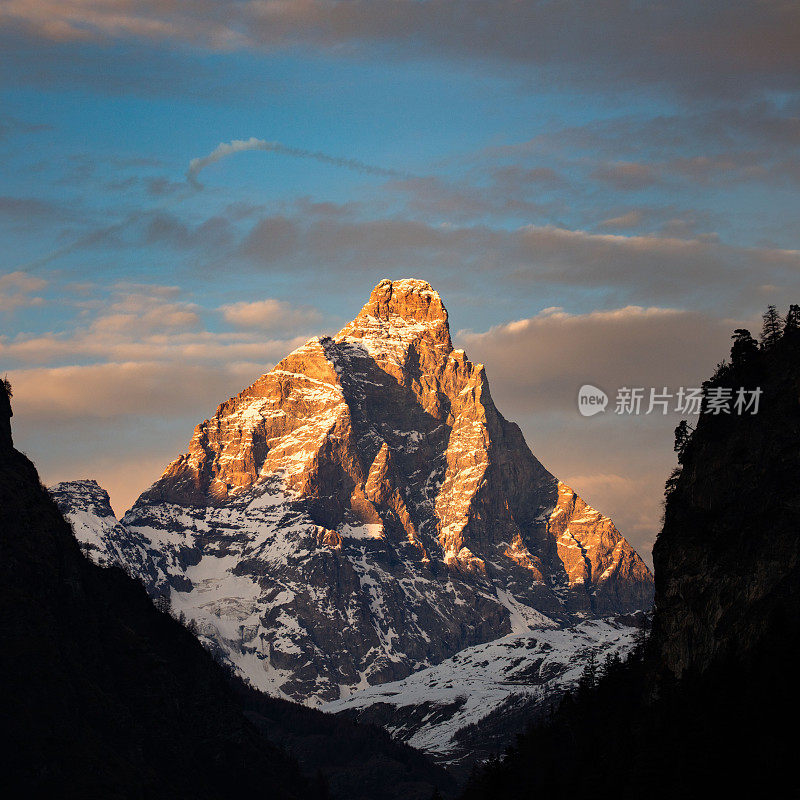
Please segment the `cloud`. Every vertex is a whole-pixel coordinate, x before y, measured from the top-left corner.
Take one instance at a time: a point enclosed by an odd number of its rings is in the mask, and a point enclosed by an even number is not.
[[[183,10],[167,0],[105,0],[101,3],[91,0],[6,0],[0,10],[0,21],[10,26],[16,25],[43,38],[58,41],[85,41],[113,37],[164,40],[171,39],[200,42],[222,49],[244,41],[229,25],[230,15],[223,9],[215,10],[216,4],[207,0],[189,0]]]
[[[87,0],[7,0],[0,9],[0,25],[56,42],[120,39],[174,43],[183,42],[220,51],[241,47],[273,50],[302,46],[332,50],[380,47],[402,57],[417,54],[539,67],[548,83],[568,81],[583,86],[667,86],[692,96],[714,93],[740,97],[756,89],[787,90],[797,87],[799,71],[797,41],[800,34],[800,7],[784,0],[709,0],[699,5],[693,0],[673,0],[669,3],[642,3],[635,0],[600,0],[587,4],[572,0],[544,3],[534,0],[475,0],[467,5],[457,0],[296,0],[213,3],[209,0],[188,0],[179,4],[165,0],[108,0],[101,4]]]
[[[0,357],[10,368],[15,365],[21,368],[34,364],[53,365],[61,363],[91,362],[196,364],[205,368],[221,363],[263,363],[281,358],[304,341],[303,337],[289,336],[289,328],[299,329],[301,312],[311,319],[315,312],[298,308],[296,317],[283,308],[287,327],[275,326],[270,339],[257,332],[217,332],[204,329],[204,310],[194,303],[181,299],[179,287],[131,283],[114,284],[110,296],[103,297],[97,288],[91,300],[82,299],[75,304],[86,312],[65,331],[0,337]],[[45,282],[22,272],[0,277],[0,295],[36,291]]]
[[[196,305],[183,301],[168,301],[167,298],[174,295],[171,287],[127,287],[116,286],[116,299],[103,307],[103,311],[91,323],[88,335],[109,343],[114,340],[119,341],[124,338],[151,337],[161,334],[174,334],[199,328],[201,322]]]
[[[239,251],[241,255],[251,258],[258,263],[274,263],[283,258],[288,258],[298,254],[300,250],[298,246],[300,225],[296,220],[280,215],[261,218],[251,229],[240,245]]]
[[[16,271],[0,276],[0,311],[12,311],[17,308],[34,306],[44,304],[44,298],[37,296],[31,294],[45,288],[48,282],[43,279],[35,276],[31,276],[23,272]]]
[[[651,187],[657,180],[657,175],[652,165],[630,162],[619,162],[598,167],[592,174],[593,178],[607,183],[619,190],[633,191]]]
[[[198,421],[212,413],[220,401],[235,394],[265,371],[264,365],[250,362],[234,362],[209,365],[175,362],[138,361],[10,370],[8,374],[14,388],[15,414],[40,423],[91,418],[116,418],[125,416],[182,417],[193,412]]]
[[[445,219],[451,222],[463,222],[491,218],[541,219],[554,217],[566,206],[553,200],[553,189],[565,189],[567,181],[551,168],[528,168],[507,166],[490,170],[486,180],[479,175],[474,183],[435,176],[423,176],[388,182],[384,189],[407,196],[407,209],[412,215],[428,219]]]
[[[693,106],[672,114],[652,113],[627,114],[598,119],[579,125],[552,128],[526,141],[490,146],[468,156],[467,163],[494,165],[507,159],[522,161],[533,158],[558,163],[567,168],[582,170],[588,165],[604,174],[614,171],[614,165],[641,164],[652,167],[654,179],[673,178],[672,173],[683,166],[691,167],[694,159],[709,168],[715,165],[748,169],[755,163],[767,165],[783,160],[800,151],[800,111],[796,103],[761,100],[746,100],[740,97],[733,104],[717,103],[699,109]],[[693,178],[686,170],[683,177]]]
[[[158,244],[180,249],[201,249],[206,253],[213,252],[232,245],[236,236],[233,224],[227,216],[215,214],[196,226],[185,223],[176,214],[166,211],[158,211],[141,216],[144,221],[143,239],[148,245]]]
[[[0,337],[0,355],[9,366],[83,360],[93,360],[190,362],[204,364],[244,361],[263,363],[280,358],[305,341],[305,337],[277,338],[266,339],[254,333],[196,331],[131,335],[137,326],[127,321],[116,330],[105,330],[102,316],[91,329],[80,329],[66,333],[50,333],[12,337]]]
[[[418,272],[439,280],[470,271],[476,292],[480,286],[518,292],[523,285],[602,292],[613,302],[649,304],[680,300],[710,307],[724,302],[730,308],[753,307],[755,286],[770,282],[787,292],[800,294],[800,251],[766,247],[744,247],[728,244],[716,235],[667,236],[652,234],[624,235],[545,225],[525,225],[514,228],[485,225],[434,224],[412,219],[386,218],[368,220],[327,218],[307,219],[273,216],[260,219],[246,234],[237,251],[257,269],[308,273],[325,264],[325,278],[335,282],[339,275],[377,271]],[[684,219],[683,233],[689,233],[695,223]],[[679,219],[671,221],[677,233]]]
[[[202,221],[187,221],[172,211],[137,212],[127,220],[91,233],[35,262],[34,267],[81,247],[92,247],[127,224],[133,227],[133,241],[201,255],[203,262],[194,261],[196,270],[205,270],[219,263],[236,263],[239,268],[307,276],[325,266],[318,280],[334,286],[344,274],[412,271],[442,281],[474,270],[474,285],[517,292],[523,286],[540,286],[552,294],[543,304],[561,302],[553,294],[559,289],[589,292],[604,294],[606,305],[626,303],[649,305],[677,301],[711,308],[725,302],[730,309],[746,309],[763,300],[756,287],[771,283],[781,292],[800,295],[800,251],[778,247],[733,245],[717,234],[696,232],[715,223],[708,214],[672,207],[640,207],[594,221],[595,230],[545,224],[512,225],[471,220],[467,205],[458,206],[465,216],[456,223],[447,218],[447,198],[437,193],[442,186],[435,182],[414,190],[420,194],[430,189],[428,212],[422,218],[393,216],[364,217],[346,204],[317,209],[306,202],[288,214],[263,215],[262,207],[233,205]],[[626,227],[651,230],[623,236]],[[432,211],[438,205],[443,219]]]
[[[153,197],[163,197],[175,194],[184,188],[183,184],[178,182],[172,181],[162,176],[147,178],[145,182],[146,189],[149,195]]]
[[[599,386],[611,396],[622,386],[662,387],[695,386],[713,371],[714,366],[729,350],[730,333],[736,325],[745,322],[719,319],[695,312],[659,307],[628,306],[611,310],[599,310],[584,314],[571,314],[558,309],[544,311],[533,317],[494,327],[483,333],[459,332],[457,338],[473,359],[491,365],[490,381],[501,385],[502,405],[518,415],[563,410],[574,413],[578,388],[586,382]]]
[[[755,271],[762,269],[774,278],[773,282],[793,292],[800,292],[800,251],[771,248],[747,248],[726,244],[713,234],[686,239],[653,235],[628,236],[562,229],[551,226],[529,226],[520,231],[521,249],[531,260],[533,268],[518,270],[516,278],[525,282],[550,282],[563,285],[620,288],[632,296],[655,298],[695,298],[706,304],[724,295],[729,307],[741,305],[751,287],[764,282]]]
[[[639,209],[634,209],[619,216],[603,220],[600,224],[602,227],[620,229],[631,228],[639,226],[643,218],[643,212]]]
[[[52,126],[48,124],[36,123],[30,123],[14,117],[4,116],[0,118],[0,141],[16,136],[29,134],[52,130]]]
[[[0,196],[0,215],[18,222],[28,221],[32,218],[54,220],[61,220],[69,216],[67,210],[59,205],[31,197]]]
[[[330,165],[366,174],[387,177],[406,177],[402,172],[373,165],[354,159],[333,156],[322,152],[287,146],[278,142],[262,140],[252,137],[246,140],[233,140],[227,143],[221,143],[208,155],[191,160],[186,174],[187,181],[197,188],[201,187],[198,178],[200,172],[209,166],[235,154],[250,151],[258,151],[273,152],[299,158],[313,160]]]
[[[302,328],[307,329],[320,320],[320,314],[316,309],[305,307],[296,307],[286,302],[271,298],[250,302],[242,302],[221,306],[220,310],[225,320],[234,326],[246,328],[255,328],[269,330],[280,329],[284,330]]]

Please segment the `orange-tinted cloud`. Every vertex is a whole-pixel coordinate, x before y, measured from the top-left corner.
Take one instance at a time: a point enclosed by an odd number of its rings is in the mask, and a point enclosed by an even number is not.
[[[44,299],[32,293],[43,290],[48,283],[44,279],[17,271],[0,276],[0,311],[8,312],[16,308],[42,304]]]
[[[150,416],[162,419],[186,414],[189,409],[194,409],[198,415],[197,421],[211,413],[217,405],[250,383],[270,367],[270,363],[238,362],[209,365],[175,362],[111,362],[99,364],[13,370],[8,373],[13,385],[16,414],[41,423],[67,419],[110,418],[132,415]]]
[[[320,314],[316,309],[305,307],[296,307],[289,303],[272,298],[249,302],[244,301],[223,306],[219,309],[226,321],[238,327],[268,330],[294,330],[299,327],[306,329],[320,320]]]

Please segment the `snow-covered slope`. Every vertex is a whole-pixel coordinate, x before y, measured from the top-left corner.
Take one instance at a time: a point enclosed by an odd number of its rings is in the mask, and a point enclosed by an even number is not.
[[[568,628],[545,628],[507,635],[489,643],[473,646],[434,666],[417,672],[402,680],[368,688],[348,698],[326,704],[321,709],[333,713],[344,713],[357,719],[382,725],[395,737],[431,754],[437,760],[452,766],[464,763],[470,766],[479,756],[502,751],[537,713],[543,713],[569,689],[575,687],[592,655],[599,668],[607,657],[625,657],[635,645],[645,615],[586,621]]]
[[[49,492],[70,524],[83,552],[95,563],[101,566],[119,566],[150,588],[158,581],[159,574],[154,562],[155,553],[149,550],[150,542],[121,524],[117,519],[112,509],[108,493],[94,480],[78,480],[59,483],[49,488]]]
[[[196,625],[201,639],[259,688],[313,704],[340,699],[368,686],[399,680],[472,646],[539,625],[569,626],[586,619],[650,608],[653,577],[610,520],[591,508],[535,460],[516,425],[505,420],[494,406],[483,366],[472,362],[451,344],[447,313],[438,294],[424,280],[381,281],[358,316],[334,337],[313,338],[197,426],[187,452],[177,458],[108,535],[76,525],[78,538],[122,541],[112,556]]]

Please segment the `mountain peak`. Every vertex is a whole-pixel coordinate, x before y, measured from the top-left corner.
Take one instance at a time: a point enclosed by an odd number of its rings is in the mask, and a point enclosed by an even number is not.
[[[358,318],[368,316],[387,321],[394,317],[398,317],[408,322],[447,323],[448,315],[439,295],[426,280],[407,278],[393,281],[388,279],[381,280],[373,290],[368,301],[359,313]]]
[[[404,362],[410,345],[425,342],[427,346],[445,357],[453,350],[448,323],[448,313],[439,295],[426,280],[407,278],[399,280],[382,279],[373,289],[367,302],[356,317],[335,336],[337,342],[359,342],[383,361],[387,356],[392,360]]]
[[[494,406],[484,368],[452,348],[446,311],[438,294],[425,280],[380,280],[361,312],[337,336],[312,339],[198,425],[187,452],[179,456],[124,517],[126,562],[151,553],[154,566],[135,567],[155,594],[167,594],[258,688],[308,700],[335,700],[360,685],[391,681],[525,624],[538,625],[545,616],[556,625],[650,606],[653,577],[611,523],[558,483],[530,452],[518,427],[504,419]]]

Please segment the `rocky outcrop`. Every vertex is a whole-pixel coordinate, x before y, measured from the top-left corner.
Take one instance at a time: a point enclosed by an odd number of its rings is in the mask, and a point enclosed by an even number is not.
[[[152,588],[158,586],[159,572],[154,566],[159,554],[151,550],[151,543],[143,537],[121,525],[114,514],[108,493],[93,480],[79,480],[59,483],[49,488],[49,493],[63,513],[67,514],[75,535],[84,553],[99,566],[119,566]]]
[[[333,700],[368,685],[397,680],[468,647],[543,622],[566,625],[591,617],[649,608],[652,588],[650,572],[608,519],[588,507],[534,458],[516,425],[505,420],[494,406],[484,368],[452,346],[446,311],[438,294],[424,280],[383,281],[376,286],[362,311],[334,337],[313,338],[198,425],[186,453],[175,460],[123,518],[123,528],[152,556],[156,578],[134,565],[153,594],[169,594],[175,609],[194,621],[205,644],[218,650],[258,687],[298,699]]]

